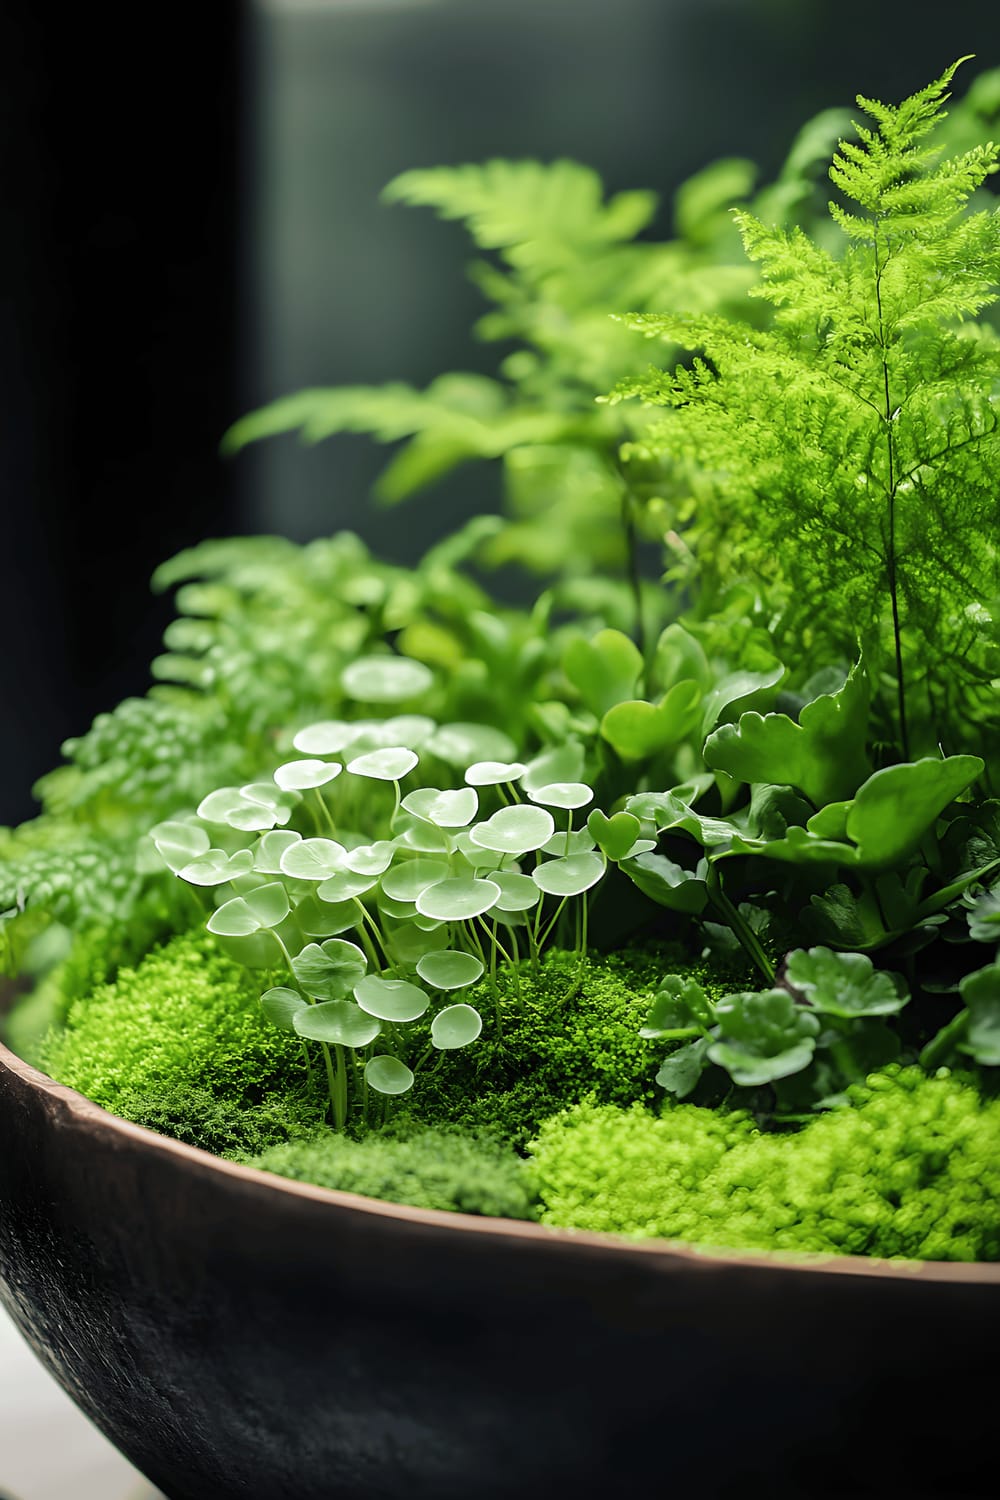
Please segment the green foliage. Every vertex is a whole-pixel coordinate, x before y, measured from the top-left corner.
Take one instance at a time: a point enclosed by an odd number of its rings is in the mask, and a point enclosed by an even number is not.
[[[274,1146],[260,1154],[246,1157],[246,1164],[283,1176],[327,1188],[421,1208],[516,1219],[534,1219],[536,1210],[530,1177],[514,1152],[487,1135],[421,1128],[369,1136],[359,1141],[325,1132],[310,1139]]]
[[[622,950],[581,964],[577,955],[556,950],[549,953],[535,976],[526,965],[518,976],[508,973],[498,978],[503,1003],[499,1027],[488,1027],[474,1049],[445,1055],[408,1106],[416,1119],[470,1129],[488,1128],[520,1147],[549,1115],[586,1097],[625,1107],[635,1099],[652,1102],[660,1095],[654,1083],[661,1050],[639,1032],[664,963],[678,961],[679,954]],[[695,964],[690,970],[717,994],[717,987],[703,965]],[[485,986],[470,992],[488,1015],[491,1007]]]
[[[120,1117],[155,1132],[228,1159],[243,1160],[291,1142],[315,1137],[318,1108],[315,1094],[306,1089],[268,1096],[258,1104],[242,1104],[185,1079],[163,1082],[145,1091],[126,1087],[117,1097],[114,1112]]]
[[[890,1067],[850,1090],[850,1105],[815,1118],[796,1134],[760,1134],[747,1115],[675,1104],[657,1117],[637,1105],[627,1110],[586,1102],[544,1124],[530,1151],[543,1208],[542,1222],[567,1228],[682,1240],[714,1247],[962,1261],[1000,1259],[1000,1100],[983,1100],[971,1079],[944,1071],[929,1077],[919,1068]]]
[[[303,1062],[300,1046],[288,1034],[260,1025],[256,989],[249,984],[242,969],[221,953],[211,937],[200,932],[177,936],[133,968],[121,968],[115,981],[80,997],[71,1006],[65,1029],[54,1032],[42,1050],[42,1065],[52,1076],[116,1113],[126,1097],[174,1094],[178,1088],[205,1091],[238,1107],[251,1107],[302,1088]]]
[[[996,674],[990,603],[997,593],[997,494],[994,479],[1000,452],[995,402],[1000,376],[1000,342],[989,327],[969,321],[995,300],[1000,272],[1000,210],[965,213],[968,197],[998,165],[998,147],[980,144],[944,161],[927,141],[937,123],[955,68],[896,108],[858,97],[875,128],[856,127],[858,141],[841,141],[829,175],[849,206],[829,205],[842,242],[833,252],[798,229],[786,230],[743,211],[736,215],[747,255],[761,270],[752,292],[772,308],[771,327],[754,329],[726,318],[638,314],[627,321],[645,334],[699,352],[689,366],[624,381],[615,393],[673,409],[640,452],[697,465],[698,526],[707,565],[729,575],[748,569],[780,587],[779,639],[814,660],[854,654],[859,638],[872,664],[895,677],[896,709],[883,709],[904,758],[909,758],[908,698],[919,741],[932,747],[944,722],[954,738],[970,692],[983,716],[996,719],[986,682]]]

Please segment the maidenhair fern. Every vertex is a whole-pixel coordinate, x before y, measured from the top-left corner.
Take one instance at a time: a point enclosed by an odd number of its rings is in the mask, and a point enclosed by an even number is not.
[[[842,244],[832,250],[796,228],[786,230],[740,210],[735,215],[748,256],[761,270],[753,292],[774,310],[767,330],[721,317],[635,314],[626,320],[635,329],[698,353],[689,366],[621,382],[611,400],[632,396],[673,409],[641,450],[693,468],[700,532],[718,570],[728,576],[748,570],[775,584],[783,607],[776,634],[824,657],[851,653],[859,640],[869,660],[891,685],[898,747],[908,758],[916,718],[921,742],[933,747],[950,718],[956,736],[965,694],[987,685],[997,672],[994,607],[998,586],[1000,340],[990,327],[972,321],[997,295],[1000,278],[1000,209],[967,213],[968,199],[998,167],[998,147],[982,143],[943,161],[932,140],[956,65],[896,108],[858,96],[873,125],[857,127],[857,141],[841,141],[829,174],[843,201],[828,205]]]

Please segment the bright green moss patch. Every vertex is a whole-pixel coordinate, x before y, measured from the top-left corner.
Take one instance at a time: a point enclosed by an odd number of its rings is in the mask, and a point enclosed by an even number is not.
[[[537,980],[526,963],[521,965],[518,985],[506,971],[497,976],[503,1002],[498,1025],[495,1003],[485,983],[466,994],[487,1020],[482,1036],[472,1047],[444,1055],[433,1072],[420,1074],[406,1107],[421,1121],[490,1129],[517,1145],[523,1145],[546,1118],[589,1095],[601,1103],[627,1105],[637,1100],[654,1103],[663,1097],[654,1080],[663,1058],[663,1042],[649,1042],[638,1035],[663,974],[678,966],[677,952],[626,951],[580,962],[575,954],[554,950],[544,960]],[[683,965],[705,984],[712,984],[700,965]]]
[[[453,1210],[471,1214],[522,1219],[535,1217],[535,1198],[528,1169],[512,1150],[489,1138],[439,1129],[418,1129],[410,1133],[373,1134],[358,1142],[328,1131],[307,1140],[276,1146],[247,1163],[280,1175],[325,1187],[428,1209]]]
[[[117,1114],[210,1150],[226,1152],[255,1150],[313,1127],[325,1108],[318,1078],[314,1087],[305,1079],[302,1049],[294,1038],[267,1025],[260,1014],[257,981],[219,951],[210,934],[194,932],[175,938],[133,968],[121,968],[114,983],[101,985],[72,1003],[65,1029],[53,1033],[43,1047],[40,1064],[55,1078]]]
[[[851,1091],[852,1105],[816,1117],[797,1134],[761,1134],[746,1115],[678,1104],[655,1116],[637,1105],[628,1110],[587,1102],[544,1124],[531,1149],[546,1223],[571,1228],[680,1240],[719,1247],[968,1261],[1000,1259],[1000,1100],[984,1101],[972,1081],[946,1073],[931,1077],[918,1068],[891,1067]]]

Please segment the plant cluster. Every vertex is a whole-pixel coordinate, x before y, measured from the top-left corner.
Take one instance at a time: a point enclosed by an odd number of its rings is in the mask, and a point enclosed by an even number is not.
[[[1000,213],[987,189],[1000,153],[983,135],[1000,110],[1000,74],[984,74],[949,119],[942,110],[957,65],[897,107],[859,97],[867,125],[828,113],[806,126],[777,182],[757,191],[747,162],[720,162],[680,190],[673,241],[647,240],[651,194],[604,195],[594,174],[575,164],[500,163],[404,174],[388,195],[465,222],[483,258],[474,274],[493,305],[478,333],[509,345],[496,376],[444,375],[424,392],[400,385],[300,392],[236,424],[227,448],[295,429],[311,442],[347,430],[398,443],[380,490],[393,503],[468,460],[496,460],[504,469],[504,514],[476,517],[409,571],[374,561],[351,535],[298,547],[269,538],[206,544],[162,569],[156,585],[180,588],[154,690],[99,719],[43,784],[44,816],[0,842],[0,936],[14,964],[41,966],[45,923],[105,945],[107,969],[67,960],[66,985],[109,974],[200,915],[208,932],[183,939],[203,963],[192,997],[217,978],[246,1056],[256,1123],[224,1116],[206,1058],[191,1068],[192,1111],[143,1065],[124,1088],[131,1022],[123,1021],[120,1078],[101,1073],[98,1014],[113,992],[99,988],[70,1010],[66,1077],[103,1101],[250,1152],[270,1140],[272,1095],[291,1098],[286,1160],[340,1182],[405,1181],[387,1163],[397,1146],[427,1159],[432,1137],[392,1137],[401,1121],[489,1129],[551,1164],[621,1144],[637,1207],[606,1226],[712,1237],[717,1221],[651,1205],[666,1179],[649,1165],[669,1136],[678,1192],[718,1171],[718,1200],[751,1192],[756,1160],[774,1189],[758,1233],[780,1243],[806,1192],[823,1193],[822,1143],[852,1151],[882,1116],[896,1118],[871,1190],[845,1192],[835,1230],[809,1219],[809,1245],[907,1253],[995,1253],[979,1198],[964,1212],[963,1174],[978,1169],[973,1084],[940,1073],[954,1066],[983,1081],[1000,1062],[1000,718],[996,715],[1000,339],[988,315],[1000,287]],[[547,580],[531,608],[498,606],[475,571],[527,562]],[[303,1145],[325,1092],[340,1146]],[[913,1156],[924,1197],[899,1188],[888,1153]],[[113,1003],[151,1020],[128,969]],[[647,955],[623,982],[612,955],[633,944]],[[832,153],[833,204],[822,206],[817,168]],[[170,990],[158,956],[139,984]],[[80,1043],[94,1015],[93,1071]],[[658,342],[662,367],[645,369],[650,338]],[[456,1145],[456,1180],[476,1171]]]

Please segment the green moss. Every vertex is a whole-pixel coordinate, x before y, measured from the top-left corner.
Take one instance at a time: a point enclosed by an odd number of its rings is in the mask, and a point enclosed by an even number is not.
[[[600,1103],[627,1105],[638,1099],[652,1104],[663,1096],[654,1079],[663,1058],[663,1044],[649,1042],[638,1035],[661,977],[679,965],[677,952],[627,950],[581,963],[573,953],[552,950],[547,956],[536,980],[527,964],[521,966],[518,989],[509,975],[501,974],[498,981],[503,1000],[498,1025],[494,997],[485,983],[464,995],[482,1012],[486,1024],[481,1038],[469,1048],[443,1055],[433,1071],[420,1074],[405,1107],[421,1121],[490,1129],[515,1144],[524,1145],[547,1117],[589,1095]],[[708,986],[710,982],[702,966],[683,965]]]
[[[210,934],[195,932],[176,937],[132,968],[121,968],[114,982],[101,985],[72,1003],[65,1028],[52,1032],[41,1049],[40,1064],[54,1077],[120,1116],[207,1149],[226,1152],[258,1149],[315,1125],[324,1108],[322,1084],[304,1080],[302,1049],[293,1037],[263,1023],[258,1004],[259,981],[221,953]]]
[[[677,1103],[656,1116],[638,1106],[625,1110],[588,1101],[543,1124],[531,1151],[543,1206],[542,1222],[566,1227],[674,1239],[721,1247],[972,1261],[1000,1259],[1000,1100],[984,1101],[971,1079],[893,1066],[871,1077],[865,1086],[851,1089],[852,1104],[817,1117],[795,1135],[760,1134],[748,1116]]]
[[[474,1136],[445,1129],[416,1129],[411,1132],[371,1135],[359,1142],[325,1131],[310,1140],[275,1146],[247,1163],[267,1171],[321,1186],[418,1207],[518,1219],[534,1218],[534,1191],[525,1165],[511,1149],[484,1135]]]

